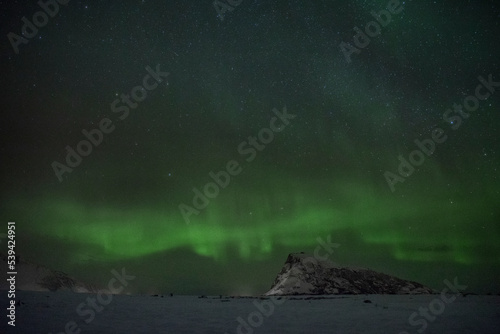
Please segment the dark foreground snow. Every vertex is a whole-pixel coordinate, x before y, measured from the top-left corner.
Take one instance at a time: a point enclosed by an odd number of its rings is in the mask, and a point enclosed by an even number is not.
[[[275,298],[270,299],[217,297],[199,298],[195,296],[129,296],[125,295],[103,296],[99,301],[94,294],[77,294],[69,292],[18,292],[16,298],[22,302],[16,309],[16,327],[7,326],[6,293],[2,292],[0,299],[3,311],[0,333],[181,333],[246,333],[376,333],[385,334],[406,332],[411,333],[487,333],[500,334],[500,296],[459,296],[448,304],[439,301],[440,295],[421,295],[417,296],[399,295],[309,296]],[[247,324],[242,326],[237,322],[238,317]],[[426,312],[425,316],[418,313],[420,308]],[[413,326],[408,322],[413,313]],[[425,330],[418,332],[426,326]]]

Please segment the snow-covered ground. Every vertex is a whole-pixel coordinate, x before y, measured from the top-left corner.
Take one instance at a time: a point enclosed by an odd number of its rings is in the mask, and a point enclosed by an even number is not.
[[[382,334],[417,333],[437,334],[452,333],[500,333],[500,296],[459,296],[448,304],[437,302],[441,295],[362,295],[340,296],[322,296],[274,297],[270,299],[217,297],[198,298],[198,296],[160,296],[126,295],[100,296],[100,301],[95,294],[78,294],[67,291],[55,292],[17,292],[16,297],[22,304],[16,308],[16,328],[8,326],[6,316],[7,294],[3,290],[0,297],[3,313],[0,328],[1,333],[173,333],[243,333],[247,334],[254,333],[378,333]],[[418,313],[420,308],[428,309],[432,308],[425,316]],[[238,317],[247,324],[242,326],[237,322]],[[413,327],[408,320],[414,311],[413,319]],[[428,327],[419,333],[425,323]]]

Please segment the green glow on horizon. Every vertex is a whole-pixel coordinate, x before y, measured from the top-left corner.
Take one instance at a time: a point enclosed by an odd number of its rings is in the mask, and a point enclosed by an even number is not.
[[[395,259],[427,262],[442,261],[470,264],[481,260],[474,254],[476,247],[489,237],[480,233],[466,235],[452,231],[448,222],[443,221],[438,225],[420,223],[438,215],[442,210],[439,205],[432,205],[432,199],[428,199],[427,211],[423,212],[414,205],[416,199],[400,200],[394,206],[394,196],[382,196],[360,183],[341,183],[329,186],[324,190],[343,200],[336,203],[329,198],[315,198],[307,187],[292,192],[288,189],[300,189],[297,181],[280,189],[276,187],[266,193],[254,194],[248,193],[244,200],[232,194],[240,190],[236,185],[207,207],[206,211],[194,219],[189,226],[184,223],[178,211],[169,212],[152,209],[124,209],[86,206],[67,200],[54,201],[46,200],[37,209],[48,223],[32,226],[38,232],[70,242],[72,241],[102,248],[104,252],[103,259],[117,259],[138,257],[164,251],[187,247],[197,254],[223,262],[232,246],[236,248],[240,258],[244,260],[269,256],[277,244],[295,249],[313,247],[317,244],[316,238],[331,235],[335,241],[335,231],[349,229],[357,231],[368,249],[372,246],[382,245],[389,246]],[[449,212],[449,219],[457,225],[468,224],[467,217],[480,214],[482,209],[471,209],[470,203],[464,201]],[[499,258],[492,255],[488,260],[499,264]],[[271,205],[271,196],[278,205]],[[497,252],[499,247],[490,245]],[[279,205],[287,205],[286,211]],[[462,222],[460,216],[465,218]]]

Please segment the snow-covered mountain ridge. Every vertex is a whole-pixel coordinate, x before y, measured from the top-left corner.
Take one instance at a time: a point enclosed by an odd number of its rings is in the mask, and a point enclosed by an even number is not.
[[[69,290],[80,293],[90,293],[95,292],[98,290],[95,286],[81,282],[63,272],[50,269],[44,266],[38,265],[22,260],[18,257],[16,257],[16,263],[15,267],[17,272],[15,284],[16,290],[33,291],[46,291]],[[0,254],[2,268],[8,268],[7,263],[7,256]],[[0,290],[9,290],[9,282],[3,280],[0,284]]]
[[[401,279],[368,269],[361,268],[339,267],[327,260],[323,261],[319,261],[312,256],[302,253],[291,253],[288,257],[281,271],[276,278],[274,283],[271,288],[265,295],[314,295],[337,294],[430,294],[435,292],[433,290],[418,283]]]

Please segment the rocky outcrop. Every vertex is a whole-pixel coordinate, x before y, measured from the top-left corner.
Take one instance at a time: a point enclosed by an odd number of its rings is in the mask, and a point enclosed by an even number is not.
[[[338,294],[428,294],[433,293],[433,290],[418,283],[401,279],[371,270],[360,268],[339,267],[328,261],[319,261],[313,257],[302,253],[291,253],[288,257],[281,271],[276,278],[274,283],[269,291],[264,295],[315,295]]]

